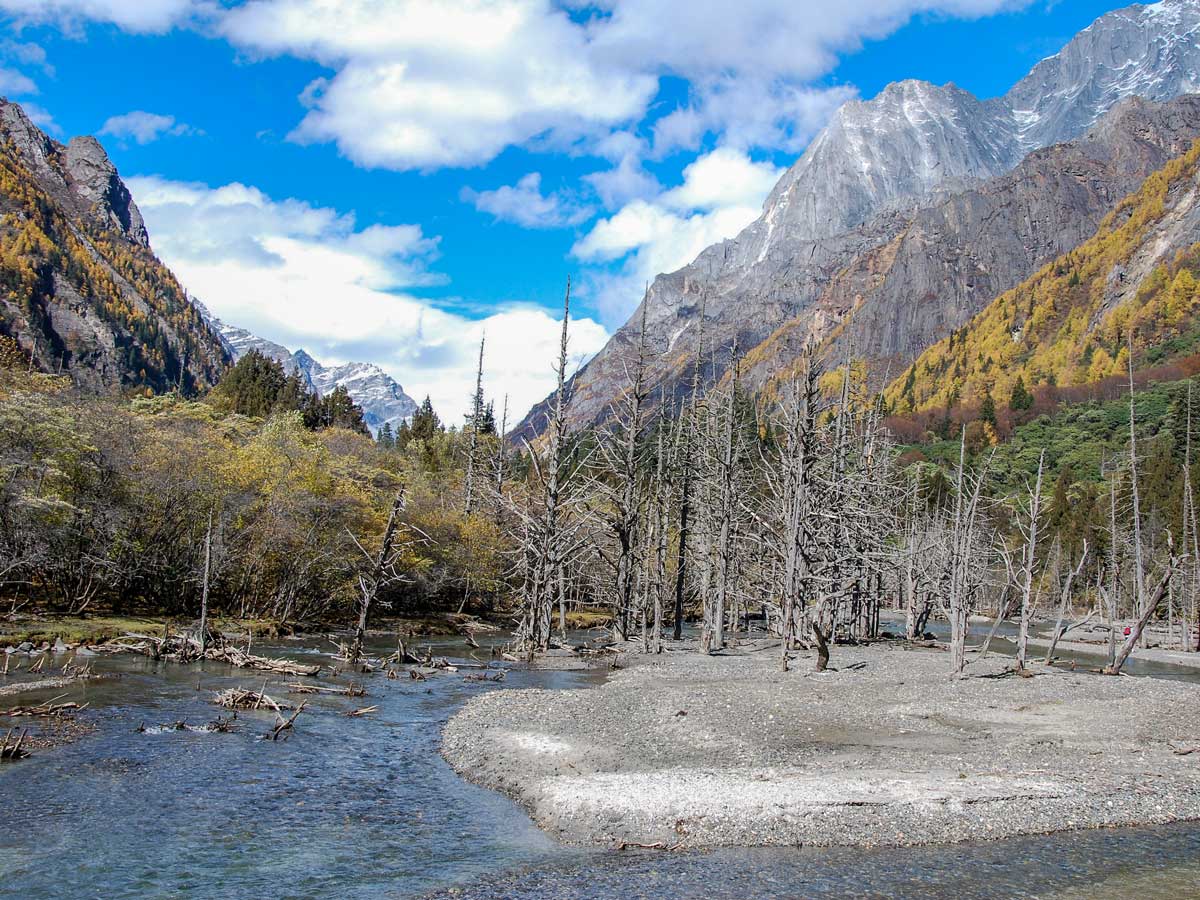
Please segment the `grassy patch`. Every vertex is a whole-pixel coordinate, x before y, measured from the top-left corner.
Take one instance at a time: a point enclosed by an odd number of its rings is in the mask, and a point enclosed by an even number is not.
[[[93,617],[51,616],[21,617],[14,621],[0,621],[0,646],[12,646],[27,641],[37,644],[44,642],[52,643],[60,637],[67,644],[87,643],[92,644],[103,642],[127,633],[160,633],[168,620],[161,618],[102,615]]]
[[[566,624],[569,629],[585,629],[610,626],[613,621],[612,613],[590,610],[574,610],[566,613]]]

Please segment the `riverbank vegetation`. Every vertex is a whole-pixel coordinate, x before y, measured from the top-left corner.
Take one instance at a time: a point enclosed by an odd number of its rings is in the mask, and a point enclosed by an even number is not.
[[[465,518],[457,504],[461,475],[452,463],[461,435],[436,428],[411,440],[403,453],[375,442],[361,426],[361,414],[337,392],[322,400],[302,395],[276,365],[254,355],[232,368],[217,391],[197,402],[172,394],[126,400],[90,396],[75,390],[67,379],[32,372],[10,344],[0,378],[0,586],[7,614],[39,609],[77,616],[154,614],[199,617],[206,581],[213,614],[284,623],[344,620],[356,601],[363,566],[359,546],[378,541],[399,485],[406,487],[404,579],[381,592],[380,605],[408,613],[460,606],[470,577],[473,606],[485,610],[495,602],[494,582],[501,570],[494,525]]]

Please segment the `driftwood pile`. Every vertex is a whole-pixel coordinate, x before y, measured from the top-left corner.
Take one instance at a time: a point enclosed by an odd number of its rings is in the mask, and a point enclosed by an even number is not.
[[[77,712],[83,710],[87,705],[74,702],[55,703],[53,700],[48,703],[36,706],[19,706],[4,710],[0,710],[0,716],[9,717],[46,717],[59,718],[73,715]]]
[[[138,653],[156,659],[164,659],[184,663],[196,662],[204,659],[227,663],[232,666],[294,676],[313,677],[320,673],[322,666],[301,664],[288,660],[254,655],[218,638],[213,640],[202,650],[200,641],[192,635],[182,631],[165,637],[158,637],[140,634],[126,634],[126,641],[118,642],[114,641],[100,646],[98,650],[116,653],[125,652]]]
[[[239,687],[218,692],[215,696],[213,702],[225,708],[237,710],[257,710],[261,708],[272,709],[278,713],[285,709],[289,710],[293,708],[290,704],[278,702],[267,695],[263,691],[245,690]]]

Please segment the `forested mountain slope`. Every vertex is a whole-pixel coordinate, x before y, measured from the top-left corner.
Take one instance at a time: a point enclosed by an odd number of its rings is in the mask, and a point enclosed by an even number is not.
[[[49,138],[31,122],[19,105],[0,100],[0,333],[13,337],[38,369],[67,374],[79,385],[98,392],[161,391],[177,386],[190,395],[213,386],[230,357],[170,271],[152,253],[140,212],[101,145],[92,137],[77,137],[64,145]]]
[[[1194,351],[1200,340],[1198,273],[1200,264],[1200,148],[1200,143],[1146,179],[1140,190],[1121,201],[1088,241],[1047,265],[1029,279],[998,297],[968,324],[928,349],[885,393],[887,404],[901,412],[983,401],[989,396],[1009,397],[1019,378],[1029,390],[1042,384],[1071,385],[1098,381],[1127,371],[1131,351],[1135,368]]]

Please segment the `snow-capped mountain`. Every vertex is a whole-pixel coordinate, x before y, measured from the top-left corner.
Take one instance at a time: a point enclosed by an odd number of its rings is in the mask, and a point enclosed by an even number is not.
[[[375,364],[353,362],[331,367],[324,366],[302,349],[293,352],[281,345],[262,338],[246,330],[211,317],[205,312],[206,316],[236,360],[252,350],[256,350],[280,363],[288,375],[299,373],[311,391],[323,396],[339,387],[344,387],[350,396],[363,410],[365,422],[375,435],[387,423],[394,431],[401,422],[410,418],[417,408],[416,402],[405,393],[401,385]]]
[[[1003,97],[982,101],[952,84],[940,86],[912,79],[891,84],[870,101],[851,101],[843,105],[797,163],[787,171],[766,201],[763,218],[748,229],[757,256],[766,256],[773,238],[809,239],[832,236],[859,225],[886,206],[925,195],[934,188],[961,179],[990,178],[1010,170],[1032,150],[1073,139],[1092,126],[1125,96],[1161,101],[1200,90],[1200,3],[1195,0],[1165,0],[1149,6],[1134,6],[1109,13],[1078,34],[1062,51],[1040,62]]]
[[[962,196],[1012,171],[1029,155],[1051,145],[1079,138],[1128,96],[1162,102],[1200,89],[1200,0],[1164,0],[1150,6],[1131,6],[1102,16],[1052,57],[1040,62],[1004,96],[982,101],[958,87],[910,80],[891,84],[872,100],[847,102],[769,194],[760,217],[734,238],[706,248],[688,267],[656,277],[646,295],[648,344],[667,361],[652,376],[657,384],[653,394],[670,397],[680,389],[679,350],[693,348],[702,301],[705,309],[705,340],[712,345],[706,374],[714,381],[722,376],[733,341],[750,357],[774,334],[786,330],[798,345],[811,338],[821,341],[842,328],[896,262],[893,243],[941,197]],[[955,249],[959,256],[938,258],[935,246],[905,261],[908,283],[922,286],[894,299],[894,304],[908,304],[891,320],[922,320],[911,312],[926,303],[949,310],[949,316],[925,317],[931,323],[959,325],[989,300],[976,286],[1005,289],[1020,281],[1053,245],[1040,237],[1013,247],[1012,259],[1001,271],[970,260],[976,244]],[[635,342],[640,307],[604,348],[575,378],[572,417],[579,422],[600,420],[622,384],[624,351]],[[902,365],[944,333],[918,327],[887,347],[886,365]],[[828,295],[841,274],[860,271],[862,287],[832,303]],[[519,427],[536,432],[544,418],[536,407]],[[969,291],[954,296],[938,287],[958,281]],[[789,359],[770,355],[771,368],[783,367]],[[1013,244],[1014,234],[996,234],[994,240]],[[989,282],[960,273],[989,272]],[[1076,234],[1073,225],[1048,234]],[[967,205],[968,221],[974,221],[974,207]]]

